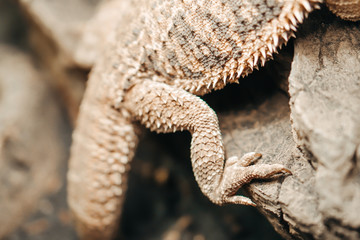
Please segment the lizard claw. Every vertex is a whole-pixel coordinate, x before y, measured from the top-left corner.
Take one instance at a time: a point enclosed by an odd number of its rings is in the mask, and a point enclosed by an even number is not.
[[[292,174],[292,172],[284,166],[280,164],[263,164],[249,165],[252,163],[260,158],[261,158],[261,154],[252,152],[245,154],[240,160],[236,157],[232,157],[227,160],[224,170],[222,179],[217,191],[218,199],[220,199],[219,204],[227,203],[231,203],[247,205],[256,206],[250,199],[243,196],[235,195],[239,188],[255,179],[268,179],[276,175],[281,174]]]
[[[227,200],[227,203],[235,204],[239,204],[253,206],[255,207],[256,205],[251,199],[243,196],[236,195],[234,196],[229,197],[225,200]]]
[[[292,175],[292,173],[289,169],[285,168],[281,171],[284,173],[288,173],[286,174]]]
[[[262,154],[253,152],[249,152],[244,155],[239,160],[237,156],[233,156],[227,159],[226,164],[228,166],[235,164],[238,164],[244,167],[248,166],[253,163],[260,159],[262,156]]]

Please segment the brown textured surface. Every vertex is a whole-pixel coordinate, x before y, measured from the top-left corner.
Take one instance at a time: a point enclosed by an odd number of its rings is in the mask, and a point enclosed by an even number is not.
[[[264,161],[281,162],[291,170],[293,175],[280,180],[281,184],[263,183],[253,183],[246,189],[255,203],[283,237],[289,239],[359,239],[359,181],[358,155],[360,120],[359,115],[360,97],[359,46],[360,32],[358,23],[344,23],[325,11],[313,15],[302,27],[295,42],[294,57],[289,78],[293,129],[296,143],[293,139],[290,126],[288,99],[274,95],[250,112],[239,111],[232,114],[220,114],[220,121],[227,153],[240,154],[253,148],[264,153]],[[253,119],[258,119],[255,124]]]
[[[337,239],[359,239],[360,219],[358,213],[360,211],[359,192],[359,170],[360,120],[359,116],[360,108],[360,23],[346,23],[323,14],[305,24],[301,35],[295,45],[295,54],[289,81],[293,127],[295,139],[314,170],[313,194],[317,200],[311,205],[316,211],[316,221],[318,232],[317,238],[322,239],[332,238]],[[314,22],[324,21],[320,26]]]
[[[265,163],[270,164],[281,163],[292,171],[293,175],[280,178],[276,180],[268,181],[253,181],[246,189],[252,200],[257,204],[258,208],[269,220],[277,231],[286,238],[291,238],[291,234],[286,229],[287,225],[282,222],[284,205],[281,201],[280,196],[286,191],[289,181],[294,183],[294,178],[297,185],[305,189],[311,185],[305,181],[306,177],[301,176],[303,183],[298,183],[299,178],[300,166],[307,163],[305,159],[300,159],[294,156],[295,144],[292,138],[290,120],[289,118],[290,112],[288,105],[288,97],[283,93],[273,88],[269,94],[268,89],[264,90],[255,90],[252,96],[254,100],[244,101],[248,104],[244,107],[239,107],[236,111],[220,113],[220,124],[224,138],[227,153],[231,155],[241,155],[252,150],[263,153],[263,158],[259,160],[257,164]],[[256,81],[262,83],[266,80],[261,81]],[[294,196],[293,192],[289,197]]]
[[[358,21],[360,20],[360,1],[358,0],[326,0],[325,2],[331,11],[340,17],[345,20]]]

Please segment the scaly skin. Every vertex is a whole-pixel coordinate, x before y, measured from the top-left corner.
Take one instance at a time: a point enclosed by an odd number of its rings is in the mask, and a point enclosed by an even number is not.
[[[252,1],[216,0],[154,0],[143,4],[142,14],[131,24],[120,25],[114,34],[109,39],[91,74],[85,96],[80,111],[77,127],[74,133],[68,177],[68,201],[77,221],[78,231],[82,239],[111,239],[116,229],[126,188],[127,173],[137,144],[137,120],[153,131],[164,132],[188,130],[192,133],[191,158],[195,178],[202,192],[213,202],[220,205],[227,203],[255,205],[248,197],[234,195],[239,188],[253,179],[265,179],[279,173],[291,173],[281,164],[268,165],[264,164],[249,165],[262,156],[257,153],[247,153],[240,159],[232,157],[225,161],[225,154],[217,117],[213,110],[197,96],[222,88],[229,83],[237,82],[238,78],[251,73],[253,69],[270,58],[278,46],[287,42],[297,26],[304,18],[321,0],[280,0],[274,1],[256,0]],[[125,38],[124,32],[129,33]]]
[[[345,20],[355,21],[359,21],[360,19],[360,0],[326,0],[326,3],[329,8],[332,12],[340,17]]]

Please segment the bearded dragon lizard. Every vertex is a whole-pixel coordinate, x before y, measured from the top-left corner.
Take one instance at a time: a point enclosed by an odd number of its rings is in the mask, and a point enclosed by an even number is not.
[[[116,33],[107,42],[106,49],[98,59],[92,71],[81,107],[76,129],[74,133],[68,177],[68,201],[76,219],[77,229],[82,239],[110,239],[115,232],[127,186],[127,176],[138,140],[139,128],[136,123],[138,121],[153,131],[163,133],[187,130],[192,134],[191,149],[191,160],[195,178],[201,190],[213,203],[221,205],[228,203],[256,206],[248,197],[236,195],[237,189],[255,179],[265,179],[280,173],[291,173],[285,166],[278,164],[251,164],[262,155],[258,153],[247,153],[242,158],[232,157],[225,160],[225,154],[216,114],[203,100],[198,97],[214,90],[222,89],[225,85],[237,82],[239,78],[247,75],[272,56],[278,47],[287,42],[303,19],[314,9],[318,7],[322,0],[150,0],[143,4],[141,13],[127,28],[122,23]],[[128,32],[125,37],[119,32]]]

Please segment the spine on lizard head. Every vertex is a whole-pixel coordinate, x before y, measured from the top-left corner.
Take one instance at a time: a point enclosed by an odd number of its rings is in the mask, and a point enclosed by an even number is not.
[[[137,63],[136,68],[137,74],[136,78],[145,78],[166,83],[183,89],[197,95],[202,95],[214,89],[221,89],[228,83],[237,82],[239,77],[246,76],[272,56],[282,44],[286,44],[290,37],[294,36],[297,27],[313,9],[318,8],[322,0],[288,0],[270,1],[262,0],[250,1],[240,0],[236,1],[232,0],[163,0],[154,2],[152,12],[142,15],[141,20],[143,28],[132,33],[136,35],[138,54],[131,54]]]

